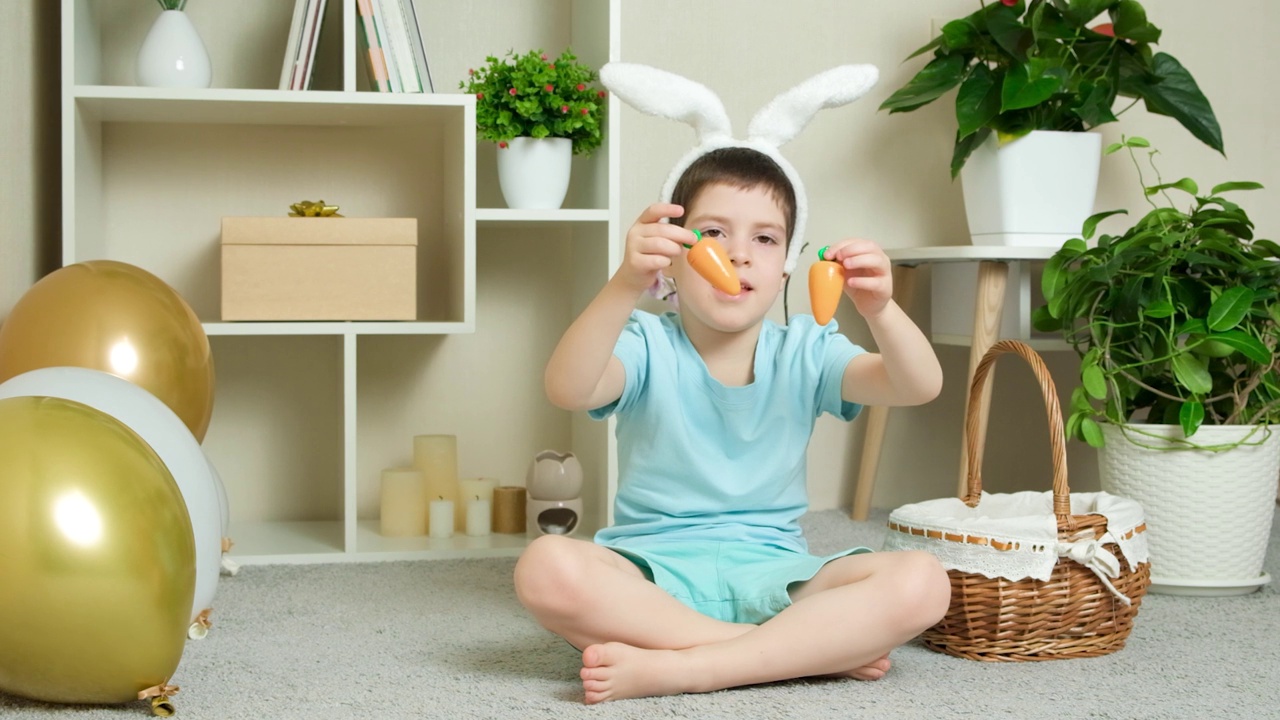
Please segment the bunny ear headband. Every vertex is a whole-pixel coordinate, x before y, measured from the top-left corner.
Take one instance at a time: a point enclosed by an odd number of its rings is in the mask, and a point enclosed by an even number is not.
[[[784,271],[790,275],[797,265],[807,218],[807,197],[797,171],[780,153],[778,148],[795,137],[819,110],[841,106],[856,100],[872,88],[878,80],[878,69],[871,65],[846,65],[827,70],[780,94],[756,113],[749,125],[747,140],[734,140],[731,124],[720,98],[707,87],[681,76],[641,64],[611,62],[602,67],[599,74],[602,83],[615,95],[641,112],[687,123],[696,130],[698,142],[673,168],[663,187],[661,201],[670,203],[677,181],[697,158],[714,150],[729,147],[743,147],[759,151],[777,163],[792,185],[796,199],[796,218]]]

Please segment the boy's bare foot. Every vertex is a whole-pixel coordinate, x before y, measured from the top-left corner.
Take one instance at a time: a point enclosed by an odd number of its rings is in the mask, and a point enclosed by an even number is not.
[[[830,677],[846,677],[859,680],[870,681],[882,679],[887,673],[891,666],[891,662],[887,654],[859,668],[843,673],[836,674]]]
[[[619,699],[669,695],[704,691],[711,688],[701,687],[699,671],[690,655],[685,651],[641,649],[617,641],[589,646],[583,653],[583,667],[580,673],[584,688],[586,705]],[[884,677],[892,664],[887,654],[861,667],[829,677],[844,677],[862,680],[878,680]]]
[[[580,673],[585,693],[585,704],[594,704],[606,701],[629,698],[669,695],[695,691],[686,654],[680,651],[643,649],[616,642],[590,645],[583,653],[583,667]]]

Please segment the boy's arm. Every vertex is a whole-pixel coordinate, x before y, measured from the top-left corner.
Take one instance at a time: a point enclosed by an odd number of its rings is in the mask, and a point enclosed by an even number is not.
[[[684,211],[679,205],[655,203],[644,210],[628,232],[623,260],[618,270],[564,334],[547,364],[544,379],[546,393],[553,404],[566,410],[586,410],[600,407],[618,399],[625,388],[625,371],[623,365],[612,353],[636,303],[643,293],[682,250],[682,243],[694,242],[692,232],[678,226],[659,222],[663,218],[680,217]]]
[[[866,319],[879,352],[863,353],[853,358],[846,366],[842,381],[842,396],[846,401],[866,405],[902,406],[923,404],[934,399],[941,390],[942,372],[932,345],[914,323],[896,303],[890,301],[878,315]]]
[[[585,410],[600,407],[621,397],[625,382],[625,370],[613,351],[639,296],[611,279],[565,332],[547,364],[544,380],[547,395],[552,404],[567,410]]]
[[[829,248],[824,257],[840,262],[845,269],[845,291],[867,323],[878,349],[878,353],[864,353],[852,359],[846,366],[842,380],[842,399],[859,404],[894,406],[923,404],[935,398],[941,390],[942,372],[932,345],[911,319],[892,299],[892,278],[890,262],[881,248],[870,240],[848,240]]]

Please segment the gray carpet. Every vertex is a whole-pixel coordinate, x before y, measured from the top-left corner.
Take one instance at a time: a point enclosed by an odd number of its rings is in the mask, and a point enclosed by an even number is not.
[[[1126,649],[1103,658],[1038,663],[988,664],[950,658],[912,643],[893,652],[894,668],[883,681],[804,680],[697,695],[623,701],[597,706],[582,706],[577,652],[530,621],[515,600],[511,585],[512,559],[346,565],[249,567],[219,583],[213,630],[205,641],[189,642],[173,682],[183,688],[175,698],[179,718],[228,720],[270,718],[371,718],[375,717],[532,719],[769,718],[1134,718],[1171,719],[1280,717],[1280,596],[1273,587],[1238,598],[1191,598],[1148,595]],[[803,522],[813,550],[820,554],[853,545],[881,546],[885,514],[857,524],[837,510],[808,515]],[[46,705],[0,695],[0,718],[149,718],[147,705],[75,707]],[[1267,570],[1280,578],[1280,533],[1273,529]]]

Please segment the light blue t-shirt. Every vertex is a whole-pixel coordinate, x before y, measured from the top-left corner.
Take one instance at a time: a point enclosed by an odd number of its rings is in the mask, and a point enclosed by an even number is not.
[[[851,421],[862,406],[841,400],[842,376],[848,361],[864,351],[838,332],[835,321],[820,327],[809,314],[793,316],[787,327],[765,320],[756,346],[753,383],[731,388],[715,380],[685,334],[678,315],[635,311],[613,350],[626,370],[625,388],[618,401],[589,412],[596,420],[617,413],[619,484],[615,500],[615,524],[596,533],[596,543],[623,547],[670,541],[752,542],[808,552],[797,520],[807,510],[806,451],[816,418],[824,411]]]

